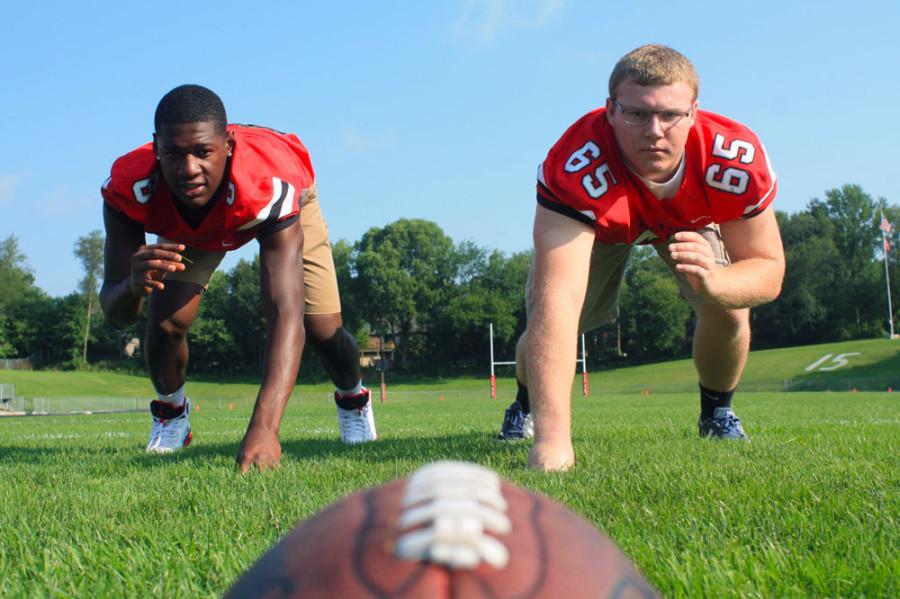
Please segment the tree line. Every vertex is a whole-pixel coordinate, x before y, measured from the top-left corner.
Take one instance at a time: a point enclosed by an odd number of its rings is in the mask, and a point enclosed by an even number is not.
[[[425,220],[402,219],[385,226],[370,228],[357,242],[338,241],[333,248],[341,295],[344,322],[364,348],[372,336],[389,342],[393,349],[392,368],[411,375],[484,374],[489,368],[488,325],[494,326],[496,360],[512,359],[516,339],[525,327],[523,292],[532,252],[507,254],[466,241],[454,242],[437,224]],[[883,336],[888,329],[883,242],[879,227],[882,213],[892,224],[900,222],[900,208],[872,198],[857,185],[845,185],[809,202],[805,210],[792,214],[778,212],[788,268],[781,297],[751,313],[754,349]],[[115,330],[98,315],[98,291],[102,276],[103,235],[98,230],[78,239],[73,250],[85,273],[76,291],[62,297],[50,297],[35,285],[33,274],[14,234],[0,241],[0,358],[29,357],[37,367],[144,369],[139,350],[134,357],[124,357],[134,338],[142,339],[145,320],[123,330]],[[590,368],[689,356],[693,326],[690,307],[680,299],[676,282],[650,247],[636,248],[626,273],[617,319],[586,337]],[[257,257],[213,276],[190,334],[192,371],[218,376],[256,375],[260,369],[266,328],[259,295],[259,262]],[[895,229],[886,236],[894,250],[887,252],[895,317],[900,296],[900,240]],[[300,379],[324,378],[312,355],[304,357]]]

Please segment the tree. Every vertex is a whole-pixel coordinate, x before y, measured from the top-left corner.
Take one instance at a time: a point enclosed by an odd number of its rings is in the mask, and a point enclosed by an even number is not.
[[[36,333],[24,317],[28,304],[46,297],[44,293],[34,285],[34,277],[26,262],[26,258],[19,248],[18,239],[15,235],[11,235],[0,242],[0,357],[15,357],[29,354],[24,338]]]
[[[781,294],[775,301],[752,310],[753,343],[756,348],[815,343],[833,339],[834,327],[828,325],[831,318],[831,295],[841,275],[839,269],[842,258],[833,238],[834,224],[824,213],[812,214],[808,211],[789,215],[778,212],[777,216],[785,249],[786,271]]]
[[[231,301],[228,275],[216,271],[211,279],[200,306],[197,317],[190,331],[191,365],[193,369],[209,372],[232,373],[237,370],[236,365],[246,364],[247,361],[242,359],[236,345],[234,333],[228,324]],[[251,359],[250,364],[256,363]]]
[[[876,251],[881,244],[881,236],[878,228],[879,216],[872,198],[857,185],[845,185],[840,188],[826,191],[824,201],[816,199],[810,202],[808,211],[823,230],[828,230],[839,257],[834,263],[820,263],[820,271],[832,271],[832,283],[827,289],[823,289],[828,307],[828,327],[832,329],[832,340],[877,336],[881,331],[884,312],[881,304],[875,300],[884,286],[880,268],[874,259]]]
[[[357,275],[355,282],[357,297],[365,298],[366,317],[376,333],[391,335],[397,344],[400,356],[399,366],[409,365],[412,356],[425,354],[421,339],[413,340],[413,333],[424,332],[433,320],[435,310],[446,300],[456,274],[453,261],[453,242],[434,222],[416,219],[401,219],[382,228],[370,228],[355,246],[354,263]]]
[[[81,261],[85,276],[80,281],[79,286],[86,308],[86,318],[83,337],[82,350],[82,360],[87,361],[87,349],[93,310],[95,304],[98,300],[98,289],[103,273],[104,236],[100,230],[94,230],[85,236],[79,237],[75,245],[74,252],[75,256]]]
[[[619,315],[623,339],[623,348],[630,358],[640,360],[675,357],[683,354],[687,345],[687,324],[692,312],[689,304],[680,297],[678,285],[662,261],[654,258],[652,250],[639,248],[628,265],[621,294]]]
[[[523,292],[532,252],[515,253],[509,258],[497,250],[490,252],[469,242],[463,242],[457,246],[454,253],[457,273],[455,283],[443,305],[436,310],[434,320],[429,328],[429,354],[432,366],[440,365],[447,366],[453,365],[470,367],[487,364],[489,357],[487,329],[493,323],[498,355],[513,355],[516,340],[525,327],[524,298]]]
[[[26,264],[26,256],[19,250],[18,239],[15,235],[10,235],[0,243],[0,316],[7,315],[12,308],[20,301],[22,295],[34,282],[33,274]]]

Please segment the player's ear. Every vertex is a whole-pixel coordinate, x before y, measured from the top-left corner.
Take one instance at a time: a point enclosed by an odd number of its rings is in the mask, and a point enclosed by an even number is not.
[[[153,136],[153,143],[152,147],[153,153],[157,160],[159,159],[158,142],[157,135],[154,131]]]
[[[605,115],[610,124],[612,124],[613,114],[615,108],[613,99],[608,97],[605,105],[606,111]]]
[[[227,151],[228,157],[232,155],[235,143],[234,131],[228,131],[226,135],[226,141]]]

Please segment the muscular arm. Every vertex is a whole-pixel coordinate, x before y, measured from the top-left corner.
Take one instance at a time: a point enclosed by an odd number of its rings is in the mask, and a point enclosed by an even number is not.
[[[677,233],[670,250],[678,271],[686,274],[689,282],[696,290],[724,308],[733,309],[754,307],[772,301],[780,294],[785,268],[785,260],[782,242],[774,211],[770,208],[753,218],[730,221],[720,224],[722,238],[732,263],[728,268],[717,268],[713,260],[708,244],[697,233],[687,232]]]
[[[118,329],[132,324],[140,317],[144,298],[154,291],[165,288],[163,280],[167,273],[185,269],[178,252],[185,250],[182,244],[159,244],[145,245],[145,234],[140,224],[128,222],[114,214],[108,206],[104,205],[105,244],[104,255],[104,278],[100,293],[101,308],[107,321]]]
[[[268,323],[262,381],[250,423],[238,454],[239,467],[245,472],[253,465],[261,468],[276,465],[280,458],[280,447],[277,440],[281,420],[296,379],[305,339],[303,324],[304,304],[304,290],[302,264],[302,252],[303,236],[299,221],[292,225],[260,239],[260,263],[262,304]]]
[[[528,458],[532,467],[547,470],[557,470],[569,467],[574,461],[571,445],[571,385],[575,367],[577,330],[587,284],[594,234],[589,226],[538,206],[534,226],[535,260],[533,278],[533,306],[528,325],[527,348],[527,367],[529,392],[535,423],[535,443]]]

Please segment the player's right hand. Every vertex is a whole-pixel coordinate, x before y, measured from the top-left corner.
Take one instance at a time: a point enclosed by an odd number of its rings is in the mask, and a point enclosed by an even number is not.
[[[261,471],[270,468],[276,468],[280,462],[282,451],[278,437],[278,433],[261,426],[254,426],[251,422],[239,447],[237,458],[237,466],[241,473],[245,474],[254,469]]]
[[[181,252],[187,248],[184,244],[170,243],[160,243],[140,246],[135,254],[131,258],[131,272],[129,280],[129,288],[133,295],[143,297],[165,288],[164,279],[169,273],[183,271],[186,267],[182,260]]]
[[[575,465],[575,456],[571,441],[564,443],[553,443],[536,439],[529,453],[528,460],[528,467],[534,469],[547,472],[564,471],[568,470]]]

